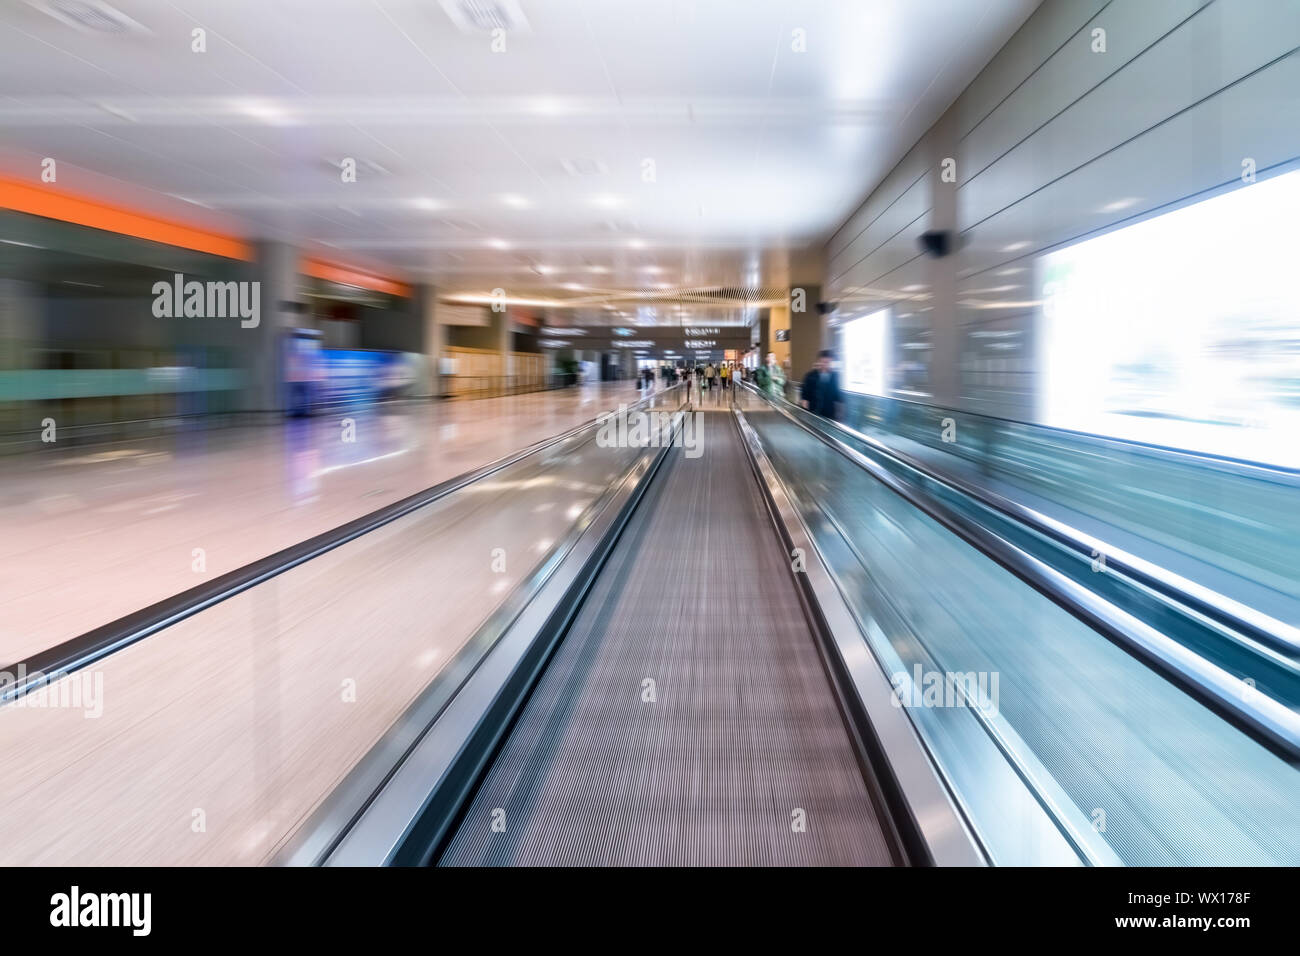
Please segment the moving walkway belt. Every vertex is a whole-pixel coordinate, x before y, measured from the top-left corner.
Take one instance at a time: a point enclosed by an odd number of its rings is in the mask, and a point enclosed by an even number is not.
[[[869,772],[860,764],[800,602],[784,551],[776,537],[730,413],[707,414],[700,458],[675,448],[643,498],[442,849],[440,865],[887,865],[903,859]]]

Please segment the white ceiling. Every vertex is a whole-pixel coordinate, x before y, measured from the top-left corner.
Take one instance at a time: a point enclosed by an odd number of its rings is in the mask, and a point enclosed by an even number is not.
[[[42,2],[11,2],[0,9],[0,171],[35,178],[44,155],[59,160],[58,185],[237,230],[319,245],[346,263],[383,267],[457,291],[591,298],[604,290],[782,286],[792,251],[822,243],[1028,16],[1037,0],[517,0],[527,27],[507,29],[504,52],[493,53],[490,33],[460,29],[437,0],[111,0],[142,29],[119,33],[77,29],[41,10]],[[344,184],[336,165],[345,156],[357,160],[358,182]],[[207,53],[191,52],[193,28],[207,30]],[[806,53],[792,50],[796,28],[806,35]],[[42,0],[53,5],[94,5],[97,0]],[[643,180],[644,161],[654,162],[655,182]],[[494,0],[455,0],[488,8]]]

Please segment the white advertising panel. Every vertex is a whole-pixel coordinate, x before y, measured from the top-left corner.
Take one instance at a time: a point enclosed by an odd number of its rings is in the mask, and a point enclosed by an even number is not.
[[[842,334],[844,362],[843,388],[848,391],[881,396],[886,395],[888,358],[887,353],[890,310],[887,308],[846,323]]]
[[[1049,254],[1038,260],[1040,421],[1050,426],[1300,468],[1300,307],[1300,171],[1261,181]]]

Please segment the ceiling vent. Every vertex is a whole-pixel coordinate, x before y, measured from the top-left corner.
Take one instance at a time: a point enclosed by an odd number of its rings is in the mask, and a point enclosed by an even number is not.
[[[573,159],[560,159],[561,165],[570,176],[579,177],[587,177],[608,174],[609,166],[601,160],[586,158],[575,158]]]
[[[508,32],[528,32],[529,25],[517,0],[441,0],[441,6],[448,16],[462,33],[489,33],[500,28]]]
[[[27,0],[30,5],[66,25],[79,30],[123,35],[130,34],[148,34],[150,30],[102,0]]]

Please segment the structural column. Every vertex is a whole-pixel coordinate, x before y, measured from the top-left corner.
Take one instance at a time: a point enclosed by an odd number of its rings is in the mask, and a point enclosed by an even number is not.
[[[818,248],[794,256],[791,263],[791,284],[788,298],[790,339],[790,377],[797,381],[813,367],[819,351],[827,346],[828,330],[822,295],[825,260],[824,249]]]
[[[513,370],[513,359],[511,322],[508,310],[489,311],[490,333],[491,348],[498,354],[498,374],[500,378],[500,390],[504,391],[509,386]]]
[[[958,233],[958,188],[964,171],[958,152],[959,143],[951,117],[945,116],[929,133],[931,209],[929,230],[946,232],[950,240],[947,254],[928,258],[927,281],[929,294],[930,344],[929,380],[934,404],[954,408],[960,401],[960,355],[961,341],[957,302],[957,274],[959,258],[956,248]]]
[[[260,283],[260,320],[255,328],[238,328],[238,339],[244,343],[246,378],[243,389],[241,407],[243,411],[253,413],[282,414],[285,408],[285,399],[282,377],[282,352],[284,331],[295,324],[298,313],[298,250],[290,244],[264,240],[256,245],[256,260],[254,264],[254,280]]]
[[[21,421],[20,416],[30,410],[27,403],[19,402],[15,399],[25,393],[17,382],[18,375],[8,376],[4,373],[17,373],[31,368],[35,347],[41,343],[44,331],[41,321],[42,304],[39,286],[17,280],[0,278],[0,430],[13,431],[34,426],[37,421]],[[7,376],[15,380],[11,384],[4,381]]]
[[[422,330],[421,342],[427,370],[425,377],[417,393],[418,397],[439,397],[444,394],[441,365],[446,345],[445,327],[440,323],[436,289],[432,285],[420,284],[412,292],[412,309]]]
[[[791,354],[789,337],[790,325],[790,315],[788,298],[786,303],[779,306],[774,306],[769,310],[768,333],[764,342],[764,350],[774,353],[779,364],[788,369],[790,365]],[[782,332],[786,333],[783,341],[778,341],[778,335]]]
[[[41,302],[40,287],[18,280],[0,278],[0,369],[7,370],[25,369],[31,367],[32,347],[38,344],[42,334],[40,319]]]

